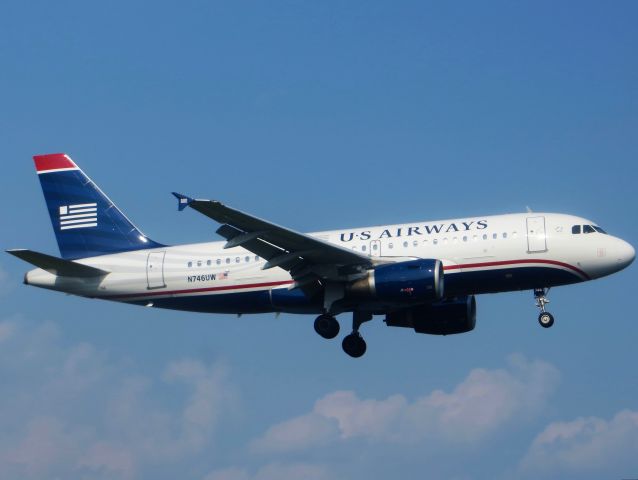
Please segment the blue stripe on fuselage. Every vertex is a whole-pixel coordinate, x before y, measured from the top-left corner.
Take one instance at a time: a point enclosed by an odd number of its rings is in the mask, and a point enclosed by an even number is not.
[[[146,300],[135,300],[130,302],[139,305],[147,305],[150,301],[154,307],[206,313],[263,313],[279,311],[293,313],[321,313],[321,296],[310,299],[299,289],[278,288],[278,289],[231,293],[219,293],[207,295],[184,295],[161,298],[150,298]],[[445,291],[447,296],[478,294],[523,290],[577,283],[583,281],[578,275],[558,268],[546,267],[516,267],[510,268],[465,272],[445,273]]]

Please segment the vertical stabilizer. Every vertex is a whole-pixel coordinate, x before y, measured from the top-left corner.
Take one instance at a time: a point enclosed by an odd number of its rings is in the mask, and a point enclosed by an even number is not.
[[[62,258],[73,259],[163,246],[148,238],[136,227],[131,222],[83,171],[64,153],[33,156],[35,164]]]

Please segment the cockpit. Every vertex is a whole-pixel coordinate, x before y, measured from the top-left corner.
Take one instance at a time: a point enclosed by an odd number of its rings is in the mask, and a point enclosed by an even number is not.
[[[572,228],[572,234],[583,234],[596,233],[596,232],[607,235],[607,232],[600,227],[593,225],[573,225]]]

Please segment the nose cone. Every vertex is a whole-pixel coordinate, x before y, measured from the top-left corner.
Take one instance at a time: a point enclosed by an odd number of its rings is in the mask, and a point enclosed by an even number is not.
[[[627,267],[634,261],[635,257],[635,250],[633,246],[624,240],[618,239],[618,244],[615,249],[615,253],[618,266],[622,269]]]

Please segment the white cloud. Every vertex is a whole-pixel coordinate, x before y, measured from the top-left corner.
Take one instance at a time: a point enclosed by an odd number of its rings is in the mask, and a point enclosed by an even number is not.
[[[258,469],[254,474],[250,474],[247,469],[233,467],[226,469],[213,471],[206,476],[204,480],[310,480],[334,480],[335,476],[328,471],[324,466],[305,463],[270,463]]]
[[[551,423],[535,438],[521,465],[523,471],[535,474],[549,474],[553,476],[558,472],[590,472],[603,469],[609,479],[613,473],[609,470],[618,470],[618,477],[635,474],[636,458],[638,458],[638,411],[622,410],[608,421],[597,417],[578,418],[572,421]],[[633,471],[627,470],[629,466]]]
[[[252,443],[252,448],[258,452],[304,450],[311,447],[326,445],[331,441],[338,439],[340,432],[338,423],[335,419],[324,416],[314,412],[309,414],[300,416],[273,426],[268,429],[264,435]]]
[[[509,357],[507,369],[475,369],[449,393],[441,390],[436,390],[411,402],[402,395],[392,395],[384,399],[360,399],[353,391],[339,391],[331,393],[318,400],[311,412],[274,425],[252,443],[252,448],[259,452],[283,452],[299,450],[320,446],[339,439],[346,440],[356,438],[379,442],[401,443],[427,439],[459,444],[471,442],[483,438],[515,420],[519,421],[536,413],[541,409],[557,385],[559,376],[558,371],[550,364],[540,361],[528,361],[520,355]]]
[[[189,458],[212,446],[216,426],[224,414],[233,410],[230,405],[236,394],[228,379],[228,369],[220,363],[207,364],[190,358],[170,363],[159,378],[134,374],[130,362],[122,364],[87,343],[63,347],[57,327],[49,323],[33,327],[27,322],[0,321],[0,376],[3,380],[3,394],[0,399],[0,471],[12,478],[73,478],[87,476],[93,478],[136,478],[144,468],[170,464],[176,460]]]

